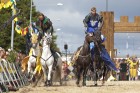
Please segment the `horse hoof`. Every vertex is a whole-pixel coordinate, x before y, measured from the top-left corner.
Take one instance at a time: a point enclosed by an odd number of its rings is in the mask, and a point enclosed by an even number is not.
[[[106,84],[104,83],[106,82],[102,82],[102,85]]]
[[[35,82],[36,80],[35,76],[33,76],[32,81]]]
[[[48,87],[52,85],[48,84],[47,87],[48,85]]]
[[[79,82],[76,82],[76,85],[79,85]]]
[[[81,87],[78,83],[77,86],[77,87]]]
[[[86,84],[84,83],[81,85],[86,86]]]
[[[94,84],[94,86],[97,86],[97,84]]]
[[[46,86],[51,86],[51,82],[52,81],[48,80],[48,85]]]
[[[49,84],[48,82],[47,86],[51,86],[50,82]]]
[[[47,86],[47,81],[44,82],[44,87]]]
[[[63,81],[60,81],[60,85],[61,87],[63,83],[61,82]]]
[[[48,86],[46,85],[48,84],[44,84],[44,87]]]

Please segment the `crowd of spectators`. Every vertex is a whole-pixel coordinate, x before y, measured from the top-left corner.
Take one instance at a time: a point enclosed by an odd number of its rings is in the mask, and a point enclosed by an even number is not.
[[[10,49],[7,50],[1,47],[0,48],[0,58],[1,60],[5,60],[11,62],[11,61],[21,64],[22,59],[26,56],[25,55],[24,53],[23,55],[21,51],[16,52],[18,51],[14,51]]]
[[[139,58],[138,58],[134,56],[132,57],[120,58],[116,58],[115,61],[116,66],[119,70],[120,68],[120,73],[116,73],[116,79],[119,80],[140,80],[140,62]]]

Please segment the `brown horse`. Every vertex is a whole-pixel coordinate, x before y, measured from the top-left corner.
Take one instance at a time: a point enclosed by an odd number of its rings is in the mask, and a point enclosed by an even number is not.
[[[80,51],[80,52],[77,59],[76,60],[76,61],[74,65],[75,72],[76,72],[77,79],[76,83],[78,87],[79,85],[81,74],[83,74],[83,83],[82,83],[84,87],[86,84],[86,78],[87,70],[89,69],[93,72],[94,82],[95,86],[97,86],[97,80],[101,78],[103,76],[102,84],[104,84],[105,77],[107,74],[109,69],[107,67],[104,63],[100,55],[100,54],[102,47],[104,47],[103,45],[96,41],[95,37],[94,36],[94,35],[91,36],[87,34],[85,38],[84,44],[81,48],[80,46],[77,51],[81,50]],[[92,43],[94,40],[95,46],[94,50],[94,54],[92,57],[89,45],[91,41]]]
[[[80,52],[76,61],[74,65],[75,73],[76,71],[77,81],[76,82],[77,86],[81,86],[79,84],[80,82],[80,78],[82,74],[83,76],[83,81],[82,85],[85,86],[86,86],[86,75],[89,68],[91,62],[90,51],[89,44],[87,40],[87,36],[86,35],[84,43],[82,47],[81,47],[77,49],[81,51]]]
[[[91,70],[94,74],[93,73],[94,77],[93,75],[94,79],[94,83],[96,87],[97,85],[97,80],[101,78],[102,77],[103,77],[102,82],[103,85],[106,77],[107,79],[106,75],[108,74],[109,69],[105,64],[101,57],[101,52],[102,48],[106,47],[101,43],[100,39],[101,41],[100,37],[101,35],[100,31],[98,31],[96,32],[96,36],[95,38],[95,33],[91,36],[88,35],[87,37],[87,41],[90,43],[90,42],[94,42],[95,46],[93,50],[90,51],[94,51],[94,55],[91,55],[92,60],[91,65],[92,63]]]

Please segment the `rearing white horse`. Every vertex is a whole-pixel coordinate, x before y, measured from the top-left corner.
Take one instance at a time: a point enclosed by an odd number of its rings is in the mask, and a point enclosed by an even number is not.
[[[43,40],[43,50],[41,58],[42,69],[44,73],[44,75],[45,85],[49,85],[50,86],[51,85],[51,81],[52,77],[51,78],[53,64],[54,62],[54,58],[52,54],[50,49],[50,45],[52,41],[52,35],[50,34],[46,34],[45,32],[45,34],[42,40]],[[47,74],[46,65],[48,68],[48,76],[47,78]]]
[[[41,51],[39,45],[38,37],[39,33],[37,34],[33,33],[30,35],[32,35],[31,39],[32,47],[32,55],[30,55],[28,62],[28,72],[29,76],[31,72],[32,73],[35,74],[37,72],[32,69],[33,66],[35,69],[36,65],[37,57],[41,56]],[[34,71],[34,72],[33,73],[33,71]]]

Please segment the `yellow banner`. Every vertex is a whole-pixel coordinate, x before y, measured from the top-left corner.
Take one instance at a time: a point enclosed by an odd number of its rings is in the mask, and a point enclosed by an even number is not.
[[[11,0],[0,0],[1,2],[0,3],[4,3],[4,4],[8,2],[9,1]]]
[[[5,8],[7,8],[11,6],[12,4],[13,3],[9,0],[5,1],[2,2],[2,0],[0,4],[0,9]]]
[[[0,11],[3,7],[4,8],[12,7],[10,8],[14,9],[14,5],[13,7],[12,4],[16,5],[16,1],[14,0],[1,0],[0,5]]]

